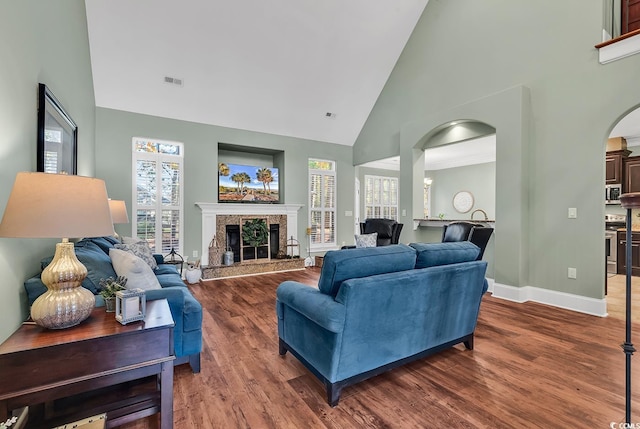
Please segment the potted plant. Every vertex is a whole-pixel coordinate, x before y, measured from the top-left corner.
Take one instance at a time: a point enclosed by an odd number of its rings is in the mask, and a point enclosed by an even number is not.
[[[106,279],[101,279],[99,283],[102,289],[99,293],[104,299],[107,312],[115,312],[115,296],[116,292],[121,291],[126,289],[127,278],[123,276],[118,276],[115,280],[112,276]]]

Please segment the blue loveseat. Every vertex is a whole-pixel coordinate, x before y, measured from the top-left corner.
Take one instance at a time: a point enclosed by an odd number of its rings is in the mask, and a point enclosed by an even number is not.
[[[189,363],[194,373],[200,372],[200,354],[202,347],[202,306],[193,296],[183,281],[175,266],[170,264],[165,264],[161,255],[153,255],[159,267],[153,271],[163,289],[146,290],[146,300],[167,299],[174,322],[174,351],[176,356],[175,365]],[[74,244],[76,255],[80,261],[87,268],[88,274],[81,285],[95,294],[97,308],[104,305],[104,300],[99,294],[100,289],[99,280],[117,276],[109,258],[109,249],[119,242],[115,237],[97,237],[83,239]],[[25,283],[29,306],[42,294],[47,290],[38,275],[28,279]],[[43,259],[41,268],[44,269],[53,258],[52,257]]]
[[[276,306],[278,321],[279,353],[284,356],[288,350],[323,382],[327,390],[327,400],[331,406],[337,405],[341,391],[344,387],[462,342],[469,349],[473,349],[473,338],[482,297],[488,286],[485,277],[487,262],[476,260],[480,248],[469,242],[452,243],[413,243],[409,246],[403,245],[331,251],[325,254],[318,289],[292,281],[284,282],[278,286]]]

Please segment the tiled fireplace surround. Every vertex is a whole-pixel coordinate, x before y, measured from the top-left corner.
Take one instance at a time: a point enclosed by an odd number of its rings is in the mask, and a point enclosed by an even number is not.
[[[226,225],[238,225],[244,220],[255,218],[266,218],[268,224],[275,223],[280,224],[279,237],[279,249],[286,249],[286,241],[292,237],[297,240],[298,220],[298,211],[303,206],[295,204],[264,204],[202,203],[195,203],[201,209],[202,223],[202,252],[202,265],[210,269],[204,268],[204,278],[213,278],[282,270],[289,269],[288,266],[283,265],[283,261],[274,261],[270,266],[266,265],[262,268],[256,268],[255,264],[236,264],[232,267],[223,267],[214,270],[212,261],[209,261],[209,245],[215,235],[219,249],[226,249]]]

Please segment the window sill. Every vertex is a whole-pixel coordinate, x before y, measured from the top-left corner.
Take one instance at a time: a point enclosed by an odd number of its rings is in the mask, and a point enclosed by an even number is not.
[[[604,64],[639,53],[640,53],[640,30],[635,30],[635,31],[628,33],[616,38],[601,43],[595,46],[599,52],[599,63]]]

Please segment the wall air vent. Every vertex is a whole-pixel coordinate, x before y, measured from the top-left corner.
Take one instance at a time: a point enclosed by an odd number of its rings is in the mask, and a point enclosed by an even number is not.
[[[165,76],[164,78],[164,82],[166,83],[175,85],[179,86],[183,86],[183,79],[173,77]]]

